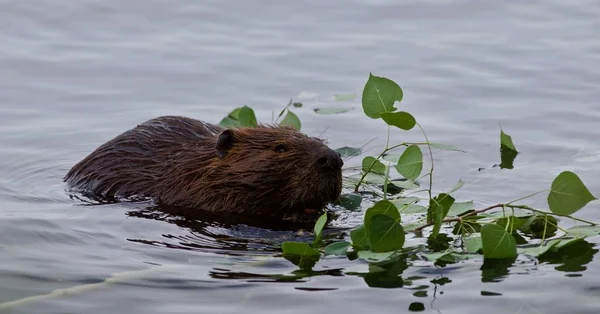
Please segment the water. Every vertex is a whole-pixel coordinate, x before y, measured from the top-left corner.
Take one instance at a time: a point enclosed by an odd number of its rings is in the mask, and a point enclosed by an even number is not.
[[[469,183],[456,196],[461,200],[474,199],[477,206],[509,200],[546,188],[561,170],[576,170],[593,193],[600,196],[599,161],[600,77],[600,8],[596,1],[494,1],[374,1],[306,2],[136,1],[1,1],[0,20],[0,303],[19,300],[1,313],[249,313],[363,312],[369,308],[381,312],[407,312],[411,303],[422,303],[426,313],[565,313],[598,313],[600,309],[600,264],[596,256],[598,237],[589,239],[591,244],[575,248],[571,255],[539,262],[522,257],[509,267],[483,267],[480,259],[437,268],[424,261],[410,261],[380,275],[371,273],[365,263],[334,258],[321,261],[312,273],[302,273],[278,255],[278,242],[297,237],[294,233],[212,221],[188,222],[147,210],[148,204],[132,204],[88,206],[67,196],[61,178],[71,166],[103,142],[138,123],[162,114],[185,115],[216,123],[234,107],[252,105],[261,120],[269,121],[272,113],[299,95],[319,94],[317,98],[302,98],[305,107],[298,111],[306,134],[324,134],[332,146],[360,146],[375,138],[370,152],[381,148],[386,132],[382,123],[362,116],[359,100],[335,103],[333,94],[361,93],[369,72],[395,79],[406,91],[401,107],[415,115],[433,141],[454,144],[469,153],[436,152],[436,190],[448,189],[460,178]],[[512,172],[490,167],[498,161],[497,145],[499,125],[513,137],[520,152]],[[337,106],[354,108],[344,115],[316,116],[311,109]],[[591,202],[580,217],[600,221],[599,205]],[[418,132],[394,132],[393,141],[420,139]],[[67,295],[49,295],[53,290],[79,286]],[[531,206],[545,207],[543,196],[529,201]],[[350,227],[358,218],[350,216],[338,224]],[[115,273],[115,283],[101,283]],[[347,162],[351,167],[361,160]]]

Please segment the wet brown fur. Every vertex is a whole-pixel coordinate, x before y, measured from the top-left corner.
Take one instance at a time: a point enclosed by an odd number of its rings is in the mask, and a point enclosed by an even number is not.
[[[275,126],[260,126],[252,128],[225,129],[190,118],[175,116],[164,116],[147,121],[105,143],[73,167],[65,177],[65,181],[76,190],[84,192],[94,197],[113,199],[137,197],[152,197],[162,204],[211,212],[236,213],[247,215],[261,215],[290,220],[307,220],[305,209],[319,209],[338,198],[341,192],[341,172],[342,160],[319,139],[307,136],[291,128]],[[330,162],[324,167],[324,160]]]

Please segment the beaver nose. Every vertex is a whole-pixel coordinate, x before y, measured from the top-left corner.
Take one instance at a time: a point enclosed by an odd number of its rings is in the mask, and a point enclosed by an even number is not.
[[[334,151],[331,150],[326,152],[317,160],[317,166],[320,168],[341,169],[343,165],[343,161],[340,154]]]

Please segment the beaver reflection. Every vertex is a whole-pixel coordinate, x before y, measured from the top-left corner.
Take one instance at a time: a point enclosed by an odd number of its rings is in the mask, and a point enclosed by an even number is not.
[[[190,118],[175,116],[164,116],[147,121],[103,144],[71,169],[64,179],[75,190],[95,199],[116,201],[149,196],[169,208],[181,208],[182,212],[199,211],[238,214],[255,217],[275,218],[281,220],[303,222],[314,221],[326,204],[336,200],[341,192],[343,162],[339,155],[324,144],[322,140],[305,135],[290,127],[272,126],[260,126],[252,128],[226,129]]]

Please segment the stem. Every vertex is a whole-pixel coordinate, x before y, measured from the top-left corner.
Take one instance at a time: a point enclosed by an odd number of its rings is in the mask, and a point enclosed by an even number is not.
[[[433,177],[432,177],[434,169],[434,165],[433,156],[429,140],[424,130],[420,124],[416,123],[419,127],[424,136],[425,137],[429,152],[431,165],[429,173],[429,178],[430,176],[429,183],[429,193],[428,191],[430,202],[432,198],[432,185]]]
[[[391,131],[391,127],[389,124],[387,127],[387,138],[385,147],[387,147],[384,149],[388,150],[389,149],[390,135]]]
[[[376,139],[378,138],[376,137],[370,140],[366,143],[360,147],[359,146],[359,151],[361,151],[362,153],[362,151],[365,147]],[[355,157],[356,156],[350,156],[346,157],[343,161],[345,162]],[[343,169],[347,169],[349,168],[345,168]]]
[[[507,203],[506,204],[507,206],[511,206],[510,204],[529,198],[541,193],[548,191],[549,190],[542,190],[544,191],[539,191],[528,195],[514,200]]]
[[[386,150],[388,151],[392,150],[401,146],[419,145],[427,145],[430,143],[424,142],[403,142],[403,143],[391,146]]]
[[[544,218],[544,228],[542,238],[541,240],[543,244],[544,240],[545,242],[547,231],[548,219],[548,215],[545,215]]]
[[[387,189],[389,177],[390,164],[388,161],[388,167],[387,165],[385,176],[384,178],[383,191],[384,200],[387,200]],[[389,149],[390,135],[391,131],[391,127],[392,126],[388,125],[387,130],[387,137],[386,141],[385,150],[383,151],[387,151]],[[372,163],[375,164],[375,163],[376,162]]]
[[[417,190],[409,192],[410,193],[403,194],[403,197],[408,197],[408,196],[413,194],[418,193],[425,191],[427,191],[427,189],[420,189],[422,190]]]
[[[551,222],[549,222],[549,224],[555,227],[559,230],[565,233],[568,233],[566,232],[568,231],[563,228],[559,226],[558,225]]]
[[[389,174],[390,167],[388,162],[388,168],[387,166],[386,173],[384,179],[383,194],[384,192],[384,200],[386,200],[388,199],[387,194],[387,190]]]

